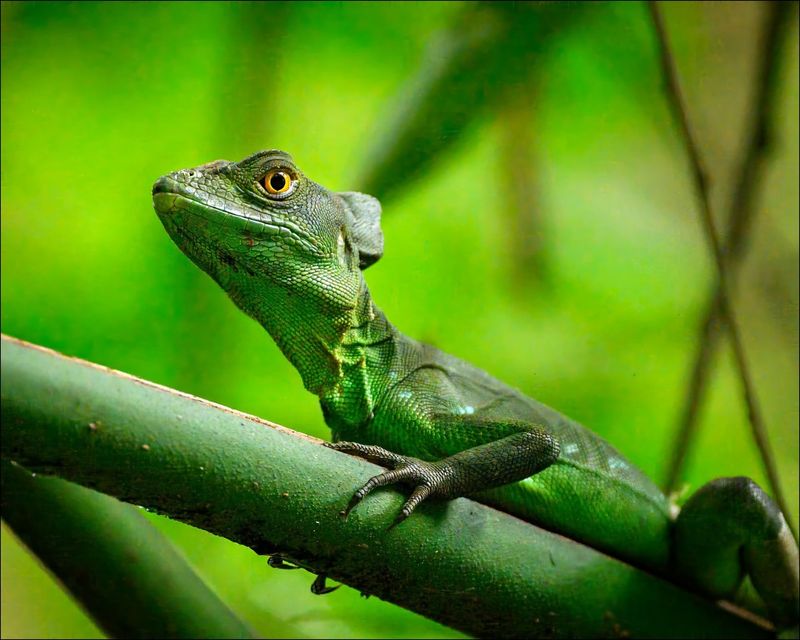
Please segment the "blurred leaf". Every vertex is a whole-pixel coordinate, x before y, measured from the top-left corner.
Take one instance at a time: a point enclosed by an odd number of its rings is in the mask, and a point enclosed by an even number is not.
[[[524,90],[536,75],[544,73],[543,53],[557,43],[560,35],[575,26],[594,10],[594,3],[575,2],[559,3],[468,2],[448,27],[431,45],[422,68],[397,99],[393,114],[366,154],[359,189],[385,200],[402,186],[406,188],[412,180],[428,173],[463,136],[473,123],[489,110],[510,100],[515,92]]]

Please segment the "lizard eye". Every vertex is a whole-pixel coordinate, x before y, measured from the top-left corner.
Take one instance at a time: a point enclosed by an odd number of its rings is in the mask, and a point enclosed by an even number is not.
[[[292,177],[287,171],[280,169],[273,169],[266,174],[260,182],[269,195],[282,195],[286,194],[292,189],[294,182]]]

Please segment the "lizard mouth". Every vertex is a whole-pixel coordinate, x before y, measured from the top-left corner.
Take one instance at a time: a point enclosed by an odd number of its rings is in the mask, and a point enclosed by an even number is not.
[[[162,220],[174,214],[190,210],[192,204],[198,207],[210,208],[198,200],[194,200],[188,197],[185,192],[186,190],[181,184],[173,179],[169,176],[163,176],[154,183],[152,190],[153,205],[157,213]]]

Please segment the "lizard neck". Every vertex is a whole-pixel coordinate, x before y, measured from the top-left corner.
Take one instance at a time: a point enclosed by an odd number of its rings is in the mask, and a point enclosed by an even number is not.
[[[320,397],[326,419],[352,426],[364,423],[371,417],[375,399],[380,391],[382,376],[375,376],[374,368],[394,352],[394,342],[398,334],[380,310],[375,307],[365,281],[361,278],[356,290],[354,303],[345,307],[332,308],[326,301],[309,299],[286,290],[272,293],[268,304],[245,310],[268,331],[284,354],[300,373],[306,389]],[[241,302],[246,306],[251,297],[242,296]]]
[[[394,358],[400,335],[381,310],[374,305],[365,283],[353,314],[353,322],[343,334],[339,347],[342,362],[341,375],[336,385],[320,396],[324,416],[336,437],[343,432],[348,432],[365,424],[372,419],[375,406],[388,381],[387,371]]]

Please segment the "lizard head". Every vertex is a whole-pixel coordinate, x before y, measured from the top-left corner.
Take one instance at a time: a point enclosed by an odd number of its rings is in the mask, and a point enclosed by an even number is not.
[[[275,150],[258,152],[239,162],[217,161],[166,175],[158,180],[153,187],[154,206],[167,232],[186,255],[220,284],[237,304],[252,315],[260,315],[250,307],[253,303],[297,304],[315,303],[334,315],[355,307],[363,282],[361,271],[379,259],[383,248],[383,238],[380,226],[380,204],[375,198],[355,192],[335,193],[310,180],[298,168],[288,154]]]

